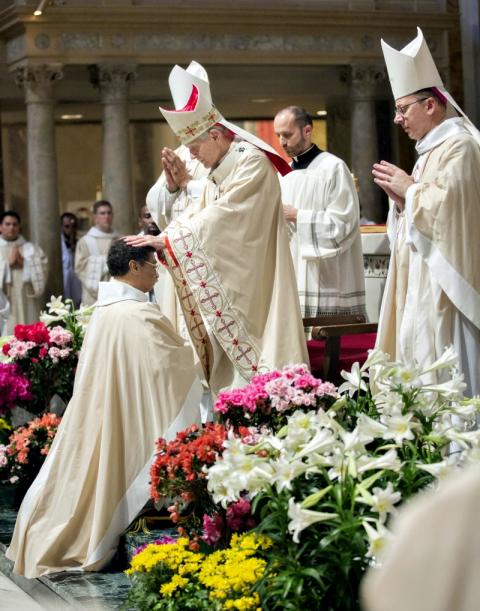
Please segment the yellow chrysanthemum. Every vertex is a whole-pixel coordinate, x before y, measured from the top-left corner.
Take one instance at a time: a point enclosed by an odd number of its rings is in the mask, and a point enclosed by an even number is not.
[[[161,594],[166,597],[171,597],[176,590],[183,587],[188,584],[188,580],[178,575],[174,575],[171,580],[171,581],[161,586],[160,591]]]

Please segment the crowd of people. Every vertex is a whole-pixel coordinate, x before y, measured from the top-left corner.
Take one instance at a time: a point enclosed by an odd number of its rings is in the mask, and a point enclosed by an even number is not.
[[[72,401],[42,471],[24,500],[8,556],[15,561],[15,570],[30,577],[69,568],[95,569],[106,564],[114,553],[118,536],[146,500],[145,475],[155,437],[170,436],[201,416],[197,407],[206,388],[214,397],[222,390],[244,385],[257,373],[308,360],[302,318],[334,314],[357,314],[365,311],[365,293],[357,192],[346,163],[312,143],[312,118],[300,107],[290,106],[277,112],[273,123],[279,142],[292,161],[290,166],[271,146],[226,120],[213,103],[207,74],[196,61],[184,69],[175,65],[168,79],[175,109],[159,108],[181,143],[177,150],[162,149],[163,173],[149,192],[139,215],[139,234],[120,238],[113,228],[114,206],[105,200],[93,204],[94,226],[77,242],[74,215],[62,215],[62,243],[65,296],[96,307],[82,352]],[[411,174],[383,160],[373,166],[373,179],[393,201],[388,224],[392,253],[376,343],[393,358],[428,366],[452,343],[458,352],[469,395],[480,392],[480,274],[474,250],[480,185],[480,136],[445,88],[421,32],[400,52],[382,43],[395,101],[395,121],[415,143],[419,158]],[[46,260],[41,250],[21,237],[19,215],[9,210],[0,217],[0,278],[10,304],[10,321],[29,322],[44,285]],[[128,459],[122,425],[135,445],[135,463]],[[118,465],[118,478],[104,472],[106,462]],[[75,467],[81,463],[85,475],[79,487]],[[108,379],[103,378],[101,363],[109,362]],[[75,479],[75,491],[65,493]]]

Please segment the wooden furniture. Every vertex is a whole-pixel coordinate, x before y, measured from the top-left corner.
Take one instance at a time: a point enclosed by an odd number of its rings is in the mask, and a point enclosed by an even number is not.
[[[311,318],[304,318],[303,323],[306,328],[311,327],[311,339],[306,342],[309,354],[312,373],[325,380],[337,383],[341,380],[340,372],[343,368],[349,370],[355,361],[363,363],[368,355],[368,350],[374,347],[376,337],[377,323],[367,323],[365,315],[334,315]]]

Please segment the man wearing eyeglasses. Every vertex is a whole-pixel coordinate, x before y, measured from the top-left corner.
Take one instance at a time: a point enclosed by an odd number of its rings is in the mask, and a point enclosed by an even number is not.
[[[445,89],[421,32],[419,29],[417,37],[399,52],[381,41],[396,105],[394,120],[415,143],[419,157],[411,175],[391,163],[381,161],[373,166],[374,180],[395,203],[388,218],[392,253],[380,317],[377,345],[395,359],[424,366],[431,363],[444,352],[445,347],[453,344],[459,357],[468,396],[480,392],[480,266],[478,245],[480,200],[480,134]],[[432,372],[430,381],[437,383],[436,372]]]

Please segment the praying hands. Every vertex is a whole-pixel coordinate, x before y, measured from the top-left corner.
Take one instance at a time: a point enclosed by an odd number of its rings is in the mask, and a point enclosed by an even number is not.
[[[380,163],[374,164],[372,172],[374,176],[374,182],[379,186],[387,193],[388,197],[394,201],[399,211],[403,211],[405,204],[405,195],[407,190],[414,182],[411,176],[393,164],[382,160]]]
[[[191,178],[187,170],[186,165],[174,151],[166,147],[162,149],[162,163],[164,168],[167,188],[171,193],[175,192],[186,187],[187,184]]]

